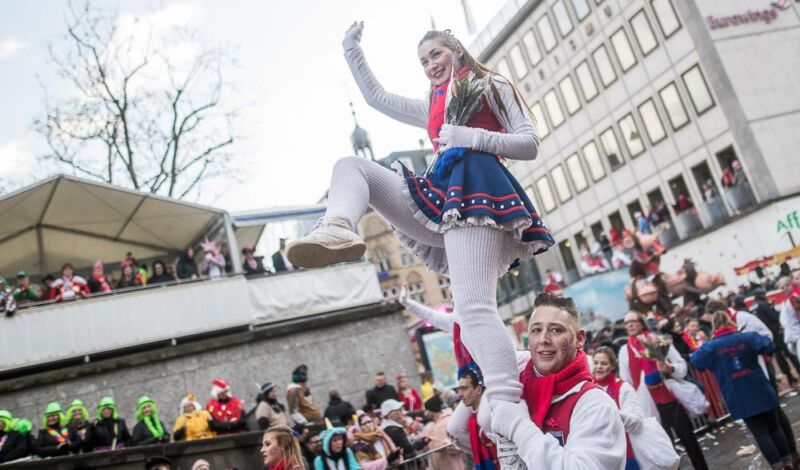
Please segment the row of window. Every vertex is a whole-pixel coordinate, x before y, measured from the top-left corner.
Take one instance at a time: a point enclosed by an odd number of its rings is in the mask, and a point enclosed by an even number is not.
[[[602,162],[598,147],[593,139],[565,159],[566,172],[561,164],[550,170],[550,179],[545,175],[538,179],[535,184],[541,206],[537,208],[549,213],[557,205],[553,190],[555,186],[555,194],[562,204],[572,198],[572,187],[577,194],[588,188],[589,183],[580,160],[579,153],[583,156],[584,163],[593,181],[598,181],[606,176],[606,169]],[[681,75],[683,84],[698,116],[714,106],[714,101],[699,65],[695,64]],[[674,132],[689,124],[690,118],[679,92],[677,82],[673,81],[659,90],[658,99]],[[667,132],[656,104],[656,98],[652,97],[645,100],[637,106],[639,120],[643,125],[651,146],[659,143],[666,138]],[[630,158],[635,158],[645,152],[645,144],[632,110],[616,122],[625,147]],[[613,125],[599,134],[600,146],[608,162],[609,168],[613,171],[626,164],[617,137],[618,133]],[[567,180],[567,171],[572,183],[571,188]]]
[[[530,67],[535,67],[543,60],[544,54],[552,51],[558,42],[547,12],[537,21],[533,29],[529,30],[523,35],[521,44],[516,44],[509,50],[508,57],[514,70],[513,74],[505,57],[496,64],[497,71],[502,75],[520,80],[527,76]],[[630,25],[643,56],[647,56],[659,45],[644,8],[629,18]],[[680,29],[681,25],[670,0],[650,0],[651,8],[665,39],[670,37]],[[613,47],[623,72],[627,72],[637,62],[624,28],[620,27],[610,38]],[[607,87],[612,84],[617,78],[604,44],[592,54],[602,82]],[[555,18],[555,22],[563,38],[573,31],[573,21],[564,0],[558,0],[550,10]],[[570,0],[572,14],[580,24],[591,12],[587,0]],[[588,102],[597,94],[596,89],[591,96],[584,95]]]

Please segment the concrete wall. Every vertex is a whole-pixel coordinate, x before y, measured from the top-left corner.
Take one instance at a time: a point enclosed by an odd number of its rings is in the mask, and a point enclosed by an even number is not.
[[[244,400],[248,408],[252,407],[259,385],[269,381],[279,384],[281,402],[285,402],[285,390],[293,369],[300,364],[308,364],[312,393],[324,410],[329,388],[338,388],[344,397],[358,407],[364,404],[364,391],[373,386],[373,373],[383,369],[390,377],[399,372],[405,372],[418,384],[418,375],[400,310],[396,304],[368,306],[357,310],[327,314],[285,324],[276,324],[249,332],[215,338],[111,360],[0,382],[0,409],[9,409],[14,416],[31,418],[37,428],[40,424],[42,412],[49,401],[59,401],[64,409],[75,398],[81,399],[93,410],[102,396],[110,395],[114,398],[132,430],[136,401],[140,395],[147,394],[157,402],[163,421],[171,429],[178,414],[180,399],[189,392],[194,392],[202,404],[208,399],[212,378],[229,379],[233,393]]]

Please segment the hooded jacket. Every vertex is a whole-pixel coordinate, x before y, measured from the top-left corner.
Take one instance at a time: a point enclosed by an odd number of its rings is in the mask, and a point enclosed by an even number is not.
[[[73,454],[78,454],[91,452],[92,448],[91,441],[91,422],[89,421],[90,415],[88,409],[80,399],[75,399],[67,409],[66,415],[68,422],[67,426],[70,444],[70,449]],[[72,417],[74,410],[80,410],[82,414],[82,422],[78,423],[73,421]]]
[[[6,410],[0,410],[0,420],[4,425],[2,430],[0,430],[0,463],[9,462],[29,455],[29,448],[27,434],[19,431],[15,428],[17,423],[13,419],[11,413]]]
[[[104,397],[100,402],[96,410],[96,419],[92,426],[92,444],[95,450],[113,450],[123,448],[128,445],[131,437],[125,421],[119,417],[118,409],[114,401],[111,397]],[[104,418],[101,411],[105,408],[110,408],[114,411],[109,418]]]
[[[170,439],[170,435],[167,431],[166,427],[160,419],[156,405],[146,394],[138,399],[136,417],[137,423],[134,428],[132,437],[129,444],[130,446],[145,445],[160,443],[167,443]],[[150,416],[145,416],[143,412],[143,408],[148,405],[152,408]]]
[[[65,425],[65,417],[58,403],[53,402],[48,404],[43,415],[42,428],[38,433],[37,437],[33,444],[35,454],[41,457],[51,457],[64,455],[68,455],[70,451],[68,435],[68,431]],[[47,418],[52,415],[57,415],[59,419],[54,425],[48,427]]]
[[[344,428],[338,427],[324,431],[322,438],[323,443],[322,450],[322,454],[317,457],[314,462],[314,470],[360,470],[360,466],[355,456],[348,445],[347,431]],[[330,446],[332,438],[337,435],[342,435],[344,439],[344,443],[342,451],[337,454],[332,454]]]

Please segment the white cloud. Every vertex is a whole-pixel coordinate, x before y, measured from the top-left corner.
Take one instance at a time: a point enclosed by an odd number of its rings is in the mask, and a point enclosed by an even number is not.
[[[4,39],[0,40],[0,59],[7,58],[11,58],[17,55],[17,54],[28,46],[28,44],[14,37]]]
[[[0,143],[0,178],[9,179],[19,178],[29,176],[36,160],[32,149],[29,143],[25,140],[14,140]]]

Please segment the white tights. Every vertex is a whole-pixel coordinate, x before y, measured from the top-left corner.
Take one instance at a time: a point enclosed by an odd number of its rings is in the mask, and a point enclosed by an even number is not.
[[[514,347],[497,310],[496,295],[499,262],[507,234],[497,229],[486,227],[455,227],[442,234],[432,231],[415,219],[413,211],[403,192],[406,182],[401,176],[372,161],[356,157],[346,157],[338,161],[333,170],[326,215],[344,217],[355,228],[370,205],[399,231],[426,245],[445,248],[455,305],[464,343],[483,372],[489,399],[516,402],[520,400],[521,391]]]

